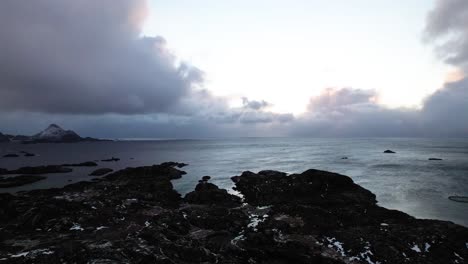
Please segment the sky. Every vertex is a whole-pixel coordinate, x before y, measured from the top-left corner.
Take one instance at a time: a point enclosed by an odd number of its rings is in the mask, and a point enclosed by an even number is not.
[[[281,1],[227,1],[201,0],[197,1],[150,1],[150,16],[145,23],[143,34],[148,35],[160,34],[166,37],[172,50],[207,73],[205,86],[217,95],[236,97],[245,96],[272,102],[274,111],[300,113],[305,111],[309,97],[320,93],[324,88],[349,86],[379,90],[379,102],[391,107],[411,106],[420,108],[423,98],[442,86],[446,75],[452,69],[433,56],[432,47],[423,43],[421,36],[425,26],[425,17],[433,6],[433,2],[425,0],[403,1],[383,1],[361,0],[353,1],[333,0],[329,1],[307,0]]]
[[[468,67],[468,0],[373,1],[369,0],[292,1],[217,1],[211,0],[185,1],[129,0],[75,1],[39,0],[32,2],[0,0],[0,133],[33,134],[54,122],[83,135],[110,138],[189,138],[267,136],[325,136],[348,137],[363,136],[468,137],[468,80],[464,77]]]

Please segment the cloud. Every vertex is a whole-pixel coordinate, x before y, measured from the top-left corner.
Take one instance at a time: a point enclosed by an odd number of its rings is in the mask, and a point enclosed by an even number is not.
[[[465,117],[468,112],[468,79],[465,78],[459,81],[451,83],[447,83],[444,88],[437,91],[425,100],[423,109],[422,110],[422,119],[428,131],[430,129],[431,134],[441,136],[455,136],[466,137],[468,134],[468,118]]]
[[[243,98],[243,108],[230,108],[226,98],[218,97],[203,89],[204,74],[200,69],[179,61],[170,51],[164,38],[141,36],[141,28],[147,12],[146,1],[142,0],[89,0],[75,1],[41,0],[29,2],[6,0],[0,2],[0,108],[2,113],[3,126],[22,127],[14,118],[34,125],[35,129],[40,129],[44,122],[68,123],[81,128],[84,120],[100,120],[93,123],[106,124],[111,128],[126,121],[134,135],[141,134],[159,136],[175,135],[183,126],[187,131],[177,135],[201,135],[204,128],[208,134],[222,126],[245,124],[249,125],[287,122],[293,119],[292,114],[279,114],[267,111],[268,103],[264,101],[253,101]],[[150,123],[159,129],[150,129]],[[39,117],[46,121],[34,121]]]
[[[468,66],[468,1],[464,0],[438,0],[434,9],[428,14],[425,32],[425,38],[429,41],[434,43],[439,56],[444,59],[447,63],[462,67],[466,70]]]
[[[243,98],[241,107],[230,107],[228,98],[216,96],[203,88],[204,74],[200,69],[179,61],[167,46],[166,40],[162,37],[140,36],[147,9],[145,0],[83,0],[79,1],[37,0],[28,2],[13,0],[0,1],[0,120],[2,133],[33,134],[51,123],[57,123],[87,136],[108,137],[154,137],[187,138],[245,136],[356,136],[364,137],[387,136],[468,136],[468,119],[464,116],[468,111],[468,80],[459,73],[441,89],[426,98],[421,108],[389,108],[378,103],[378,93],[374,90],[363,90],[350,87],[325,89],[320,95],[310,98],[306,113],[296,116],[271,111],[269,102]],[[428,16],[424,37],[435,45],[437,54],[448,63],[458,67],[465,75],[468,68],[468,2],[464,0],[440,0]]]
[[[330,88],[323,91],[320,95],[311,98],[308,107],[308,111],[301,116],[297,118],[295,125],[291,132],[293,135],[302,136],[393,136],[404,136],[417,135],[420,131],[420,127],[417,125],[418,121],[419,112],[411,109],[392,109],[379,105],[376,101],[378,94],[372,90],[365,90],[350,88]]]
[[[290,134],[298,136],[328,136],[387,137],[466,137],[468,133],[468,120],[465,116],[468,111],[468,79],[448,83],[441,89],[426,98],[421,109],[409,108],[390,108],[380,105],[375,99],[379,95],[374,91],[349,88],[327,89],[317,96],[311,98],[307,112],[296,118]]]
[[[468,136],[468,120],[464,116],[468,111],[468,79],[465,77],[468,70],[468,1],[464,0],[438,0],[433,10],[428,14],[425,32],[425,38],[435,45],[436,53],[449,64],[458,67],[443,88],[437,91],[425,100],[422,112],[423,116],[423,120],[432,133],[440,135],[464,136]]]
[[[312,97],[309,103],[308,107],[308,111],[312,113],[323,114],[343,114],[343,112],[347,112],[354,109],[358,111],[361,109],[372,108],[375,106],[374,102],[377,97],[377,92],[370,90],[368,91],[364,90],[349,88],[343,88],[339,89],[333,88],[326,88],[320,95],[316,97]]]
[[[243,97],[242,100],[243,107],[248,109],[259,110],[264,109],[270,106],[271,104],[263,100],[260,101],[252,100],[247,99],[249,98]]]
[[[97,114],[110,113],[133,114],[165,112],[187,94],[194,85],[203,81],[203,74],[201,70],[179,62],[166,46],[166,41],[161,37],[141,37],[141,27],[146,14],[146,1],[108,0],[97,1],[89,0],[75,1],[41,0],[28,2],[12,0],[0,1],[0,101],[0,110],[7,111],[24,110],[34,112],[69,114]]]

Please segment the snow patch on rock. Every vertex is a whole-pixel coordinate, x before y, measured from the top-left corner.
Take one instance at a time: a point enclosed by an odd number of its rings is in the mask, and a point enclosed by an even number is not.
[[[417,247],[419,246],[415,244],[411,249],[412,250],[418,253],[421,253],[421,251],[419,247]]]

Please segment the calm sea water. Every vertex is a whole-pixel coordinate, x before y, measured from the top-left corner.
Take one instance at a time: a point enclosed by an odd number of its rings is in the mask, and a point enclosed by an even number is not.
[[[0,155],[23,150],[37,154],[37,157],[0,158],[0,167],[12,169],[24,166],[71,163],[96,160],[113,157],[121,158],[120,162],[100,163],[100,167],[109,167],[115,169],[155,164],[166,161],[188,162],[190,166],[183,168],[189,173],[181,179],[172,182],[180,193],[184,194],[192,190],[203,175],[212,175],[212,182],[224,188],[231,189],[233,185],[229,178],[247,170],[256,172],[265,169],[272,169],[292,173],[301,172],[310,168],[332,171],[352,177],[355,182],[375,193],[381,206],[400,210],[417,217],[448,220],[468,227],[468,204],[450,201],[447,197],[453,195],[468,196],[468,139],[384,139],[378,138],[346,139],[248,138],[243,139],[209,140],[139,141],[103,142],[68,144],[37,144],[33,145],[11,144],[0,144]],[[87,174],[95,168],[74,168],[73,173],[49,175],[47,179],[30,185],[7,189],[0,189],[0,193],[43,188],[60,187],[73,182],[92,179]],[[382,154],[385,149],[395,150],[398,154]],[[428,158],[442,158],[444,161],[428,161]],[[341,159],[345,155],[348,159]]]

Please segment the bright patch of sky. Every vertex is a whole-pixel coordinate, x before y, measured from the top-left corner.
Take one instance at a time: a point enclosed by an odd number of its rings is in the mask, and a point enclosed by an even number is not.
[[[151,36],[160,35],[166,39],[171,50],[180,58],[202,69],[206,74],[206,88],[215,94],[233,98],[234,103],[241,103],[240,98],[244,96],[254,100],[265,100],[273,104],[273,111],[299,113],[305,110],[310,97],[318,94],[327,87],[348,87],[378,90],[380,103],[392,107],[406,106],[417,107],[427,95],[441,87],[447,75],[452,69],[441,62],[435,57],[432,47],[421,42],[428,11],[435,5],[431,0],[380,0],[331,0],[327,1],[317,0],[243,0],[233,1],[199,0],[180,0],[164,1],[152,0],[150,4],[150,14],[145,23],[143,34]]]

